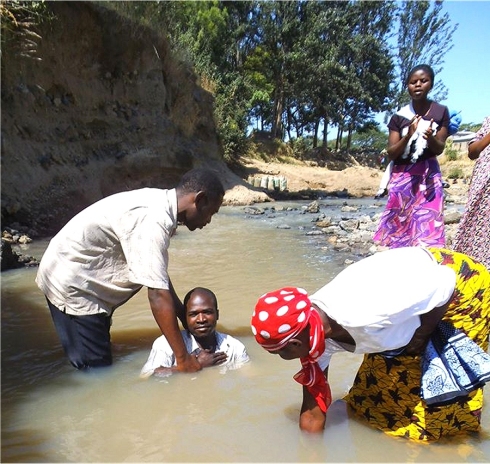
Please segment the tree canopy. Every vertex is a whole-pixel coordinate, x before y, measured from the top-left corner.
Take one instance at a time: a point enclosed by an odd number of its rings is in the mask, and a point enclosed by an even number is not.
[[[376,131],[375,115],[383,111],[393,112],[408,100],[405,83],[407,74],[414,65],[424,63],[431,65],[437,75],[443,68],[445,54],[452,48],[452,36],[457,27],[442,10],[442,1],[347,0],[331,1],[293,0],[193,1],[99,2],[100,6],[114,9],[133,20],[163,32],[167,35],[175,55],[195,69],[203,86],[215,96],[215,116],[226,157],[232,159],[246,150],[249,131],[253,129],[270,132],[270,137],[285,141],[308,137],[314,147],[327,144],[328,128],[336,127],[337,133],[329,139],[339,149],[343,142],[349,148],[354,134],[367,126]],[[441,80],[436,79],[433,98],[444,99],[447,90]],[[44,2],[11,2],[2,7],[2,17],[7,18],[7,5],[33,5]]]

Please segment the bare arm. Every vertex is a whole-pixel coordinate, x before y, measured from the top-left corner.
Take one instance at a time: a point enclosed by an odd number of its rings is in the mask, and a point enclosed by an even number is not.
[[[187,324],[185,314],[185,308],[183,304],[177,294],[175,290],[171,281],[169,283],[169,288],[176,311],[176,314],[178,318],[181,322],[183,326],[187,329]]]
[[[404,350],[406,354],[414,355],[422,353],[429,340],[431,335],[446,312],[449,305],[450,299],[449,302],[442,306],[435,308],[429,312],[420,316],[421,325],[415,332],[409,343]]]
[[[303,385],[303,400],[300,415],[300,429],[307,432],[314,433],[318,433],[324,430],[326,419],[326,415],[318,405],[314,397],[310,393],[307,388]],[[325,376],[328,380],[328,366],[324,371]]]
[[[426,130],[424,134],[424,138],[426,138],[428,147],[432,153],[436,155],[440,155],[443,151],[445,147],[446,140],[448,136],[448,131],[446,127],[440,127],[435,136],[431,135],[433,134],[432,126],[433,120],[431,120],[431,126]]]
[[[148,288],[148,296],[153,315],[162,333],[166,338],[172,349],[177,362],[176,370],[182,372],[194,372],[200,370],[201,366],[195,356],[189,354],[187,351],[181,335],[177,320],[177,314],[171,290],[156,289]]]
[[[471,142],[470,143],[468,147],[468,157],[472,160],[474,160],[478,158],[480,154],[490,143],[490,132],[489,132],[481,139],[477,141]]]

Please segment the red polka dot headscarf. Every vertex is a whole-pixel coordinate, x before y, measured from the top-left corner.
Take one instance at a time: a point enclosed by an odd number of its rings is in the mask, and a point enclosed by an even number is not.
[[[271,292],[265,294],[260,297],[255,307],[251,322],[251,328],[257,342],[265,349],[274,351],[280,349],[285,346],[288,341],[296,336],[307,326],[311,309],[311,304],[306,291],[302,288],[290,287],[284,287],[284,288]]]
[[[279,350],[285,346],[289,340],[295,337],[310,324],[309,339],[309,356],[300,359],[303,368],[293,377],[296,381],[305,386],[314,398],[322,411],[326,412],[332,400],[330,388],[324,374],[316,360],[324,352],[325,344],[323,324],[317,311],[312,308],[307,293],[304,289],[295,287],[286,287],[260,296],[255,308],[251,321],[251,328],[257,342],[265,349],[271,351]]]

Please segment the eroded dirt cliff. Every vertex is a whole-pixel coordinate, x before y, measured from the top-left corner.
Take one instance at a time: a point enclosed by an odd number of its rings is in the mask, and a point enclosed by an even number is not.
[[[182,173],[195,166],[207,164],[221,171],[226,171],[213,117],[213,97],[199,86],[195,74],[172,55],[165,37],[128,21],[106,9],[87,2],[48,2],[54,17],[35,29],[40,36],[33,56],[23,58],[19,52],[21,44],[18,36],[6,33],[2,61],[2,219],[4,225],[14,222],[28,225],[40,235],[48,235],[56,231],[71,217],[89,204],[111,193],[146,186],[167,188],[175,185]],[[235,181],[227,172],[227,189]]]

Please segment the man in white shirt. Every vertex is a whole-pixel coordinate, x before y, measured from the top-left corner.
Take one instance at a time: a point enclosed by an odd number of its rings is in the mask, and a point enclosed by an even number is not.
[[[78,369],[112,365],[110,334],[111,316],[115,309],[126,302],[144,286],[148,287],[148,297],[155,320],[171,345],[177,359],[177,371],[194,372],[202,368],[196,358],[188,353],[180,333],[177,317],[184,320],[183,307],[174,290],[167,272],[169,242],[179,223],[184,224],[191,231],[206,226],[222,204],[224,189],[216,173],[206,169],[193,169],[184,175],[176,188],[167,190],[148,188],[118,193],[102,199],[82,211],[69,221],[51,241],[41,261],[35,282],[46,296],[54,323],[64,349],[72,365]]]
[[[238,368],[250,360],[243,343],[229,335],[215,331],[219,315],[217,299],[214,293],[207,288],[197,287],[187,293],[184,299],[184,303],[187,329],[181,332],[187,351],[196,357],[202,367],[221,366],[223,370]],[[141,377],[146,378],[152,375],[168,375],[175,371],[176,359],[172,349],[166,338],[162,335],[155,340],[149,357],[141,371]]]

